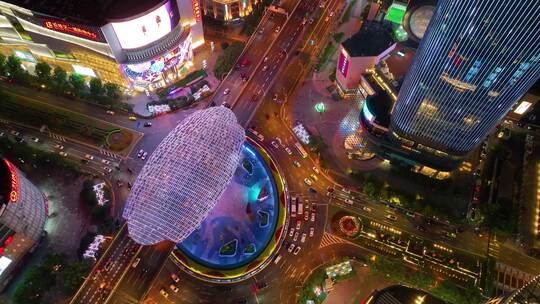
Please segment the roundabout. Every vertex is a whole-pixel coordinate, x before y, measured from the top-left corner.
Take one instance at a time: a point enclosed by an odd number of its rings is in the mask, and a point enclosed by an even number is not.
[[[247,137],[241,152],[241,160],[230,183],[216,205],[199,227],[177,246],[172,255],[177,265],[190,274],[200,279],[216,283],[230,283],[244,280],[254,275],[267,266],[272,259],[274,252],[278,249],[286,221],[285,185],[273,161],[260,145]]]

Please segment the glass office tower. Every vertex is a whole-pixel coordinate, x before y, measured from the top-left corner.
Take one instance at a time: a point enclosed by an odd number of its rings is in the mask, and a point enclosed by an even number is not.
[[[460,163],[459,159],[476,147],[500,121],[540,76],[540,6],[537,1],[479,0],[439,0],[433,17],[421,42],[412,66],[405,79],[391,113],[390,137],[400,145],[435,157],[430,161],[447,158],[454,162],[450,165],[442,165],[447,169]]]

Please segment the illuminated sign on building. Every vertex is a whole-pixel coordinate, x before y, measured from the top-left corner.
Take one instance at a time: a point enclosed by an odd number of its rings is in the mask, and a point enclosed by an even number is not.
[[[527,110],[531,107],[532,103],[527,101],[521,101],[521,103],[519,105],[513,112],[517,114],[522,115],[527,112]]]
[[[48,29],[69,34],[77,36],[82,38],[89,39],[96,41],[100,41],[99,35],[91,30],[74,25],[63,21],[53,20],[43,20],[43,26]]]
[[[11,178],[11,190],[9,194],[9,202],[11,203],[16,203],[19,197],[19,181],[15,167],[8,161],[6,159],[5,162],[10,172]]]
[[[201,14],[200,5],[198,0],[192,0],[193,11],[195,18],[196,22],[200,22],[201,20]]]
[[[345,51],[342,51],[339,58],[338,64],[338,68],[344,77],[347,77],[349,62],[347,54],[346,55]]]

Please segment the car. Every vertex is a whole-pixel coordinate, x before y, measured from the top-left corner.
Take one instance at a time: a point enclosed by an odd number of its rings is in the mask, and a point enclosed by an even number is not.
[[[40,141],[39,138],[35,137],[31,137],[31,140],[36,143],[38,143]]]
[[[228,88],[226,88],[223,93],[223,95],[228,95],[230,93],[230,89]]]
[[[152,123],[150,122],[146,122],[142,125],[145,127],[151,127],[152,125]]]
[[[325,20],[325,22],[328,22],[329,21],[329,17],[326,17]]]
[[[307,190],[310,190],[308,191],[315,194],[318,192],[313,188],[311,187]]]
[[[6,134],[4,132],[0,132],[0,137],[4,137]]]
[[[145,160],[148,154],[147,152],[144,152],[141,157],[142,160]]]
[[[141,149],[138,153],[137,156],[138,157],[140,158],[144,153],[144,150]]]
[[[131,121],[136,121],[137,120],[136,116],[132,115],[131,115],[127,118]]]
[[[309,211],[306,210],[304,213],[304,220],[307,221],[309,220]]]
[[[293,163],[294,166],[298,168],[300,168],[301,165],[300,164],[298,161],[294,160]]]
[[[268,287],[268,283],[264,282],[258,282],[256,285],[257,289],[261,290],[264,289]]]
[[[426,230],[426,228],[425,227],[421,225],[417,225],[416,228],[418,231],[425,232]]]
[[[57,144],[53,147],[56,149],[63,150],[64,148],[64,146],[59,144]]]
[[[111,173],[112,171],[113,170],[109,167],[105,167],[103,168],[106,172]]]
[[[292,151],[289,149],[291,148],[285,147],[285,151],[286,151],[288,155],[292,155]]]
[[[67,153],[62,151],[58,153],[60,154],[58,155],[64,156],[62,157],[67,157]]]
[[[289,237],[293,237],[295,229],[296,228],[292,227],[291,228],[289,232]]]
[[[314,181],[318,181],[318,177],[314,174],[310,174],[310,176]]]
[[[231,108],[230,104],[226,103],[228,102],[224,102],[223,101],[222,106],[229,109]]]
[[[335,194],[332,192],[328,192],[327,191],[326,196],[334,198],[332,197],[335,197]]]
[[[334,15],[334,11],[330,12],[329,16],[332,17]]]
[[[169,295],[167,291],[163,288],[161,288],[160,291],[160,296],[161,294],[164,298],[168,298]]]
[[[315,222],[316,214],[317,213],[311,213],[311,217],[310,218],[311,222]]]
[[[177,293],[179,290],[179,288],[173,284],[170,284],[169,288],[174,292]]]
[[[352,200],[347,198],[347,199],[344,200],[345,203],[352,205],[354,204],[354,200],[353,202]]]
[[[21,134],[17,131],[13,130],[9,133],[12,134],[14,136],[18,136]]]
[[[362,206],[362,210],[368,212],[372,212],[372,209],[366,206]]]
[[[264,65],[262,69],[263,73],[264,72],[268,70],[268,65]]]
[[[83,164],[87,164],[90,162],[86,159],[81,159],[81,161],[79,161]]]
[[[304,181],[305,184],[309,186],[310,186],[314,183],[308,178],[305,178]]]
[[[303,233],[301,237],[301,238],[300,242],[303,243],[306,241],[307,234],[305,233]]]
[[[107,109],[106,114],[110,115],[114,115],[116,113],[114,111],[108,110]]]
[[[397,217],[394,215],[386,215],[385,217],[390,220],[395,221],[397,221]]]
[[[137,257],[132,264],[132,268],[136,268],[139,264],[141,259],[140,257]]]
[[[172,280],[176,283],[178,283],[180,280],[178,276],[176,274],[172,273],[170,277],[171,277]]]
[[[312,166],[313,171],[317,174],[320,174],[320,170],[318,168],[314,166],[313,168]]]
[[[110,164],[110,161],[105,159],[103,159],[102,158],[101,163],[108,165]]]
[[[343,187],[342,192],[343,192],[347,194],[351,194],[351,193],[350,189],[344,188]]]
[[[281,138],[277,137],[274,139],[281,145],[283,145],[283,140],[282,142]]]
[[[93,160],[94,158],[94,156],[87,154],[85,156],[86,159]]]
[[[293,237],[293,241],[297,242],[295,241],[297,241],[299,236],[299,232],[295,232],[294,236]]]
[[[264,57],[263,62],[267,63],[266,62],[268,61],[268,57]]]
[[[275,28],[275,32],[278,33],[279,33],[280,29],[281,31],[281,26],[278,26]]]
[[[280,256],[279,254],[274,261],[274,264],[278,264],[279,262],[282,258],[281,254]]]
[[[309,232],[309,236],[312,237],[314,236],[314,229],[315,231],[314,227],[310,227]]]
[[[264,31],[264,28],[262,28],[258,31],[259,35],[262,35]]]
[[[296,228],[298,231],[301,227],[301,220],[297,220],[296,224]]]
[[[287,251],[290,253],[294,250],[295,246],[295,244],[291,244],[288,248]]]
[[[294,255],[298,255],[298,254],[301,249],[301,247],[299,246],[297,246],[293,253]]]
[[[445,232],[443,236],[454,239],[458,236],[455,233],[451,232]]]
[[[329,186],[328,185],[327,190],[328,192],[333,193],[335,190],[333,187]]]
[[[23,142],[24,140],[24,138],[19,136],[16,136],[15,139],[15,141],[19,142]]]
[[[274,148],[278,149],[279,147],[278,143],[274,141],[271,142],[271,143]]]

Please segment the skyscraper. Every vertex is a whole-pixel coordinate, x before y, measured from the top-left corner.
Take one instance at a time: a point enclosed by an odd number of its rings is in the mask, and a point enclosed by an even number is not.
[[[417,152],[415,157],[420,163],[423,156],[429,165],[447,170],[457,167],[465,155],[476,147],[495,127],[530,86],[540,77],[540,7],[537,1],[518,1],[496,0],[489,1],[469,0],[439,0],[433,17],[421,42],[412,66],[402,85],[396,102],[392,107],[389,137],[401,146]]]

